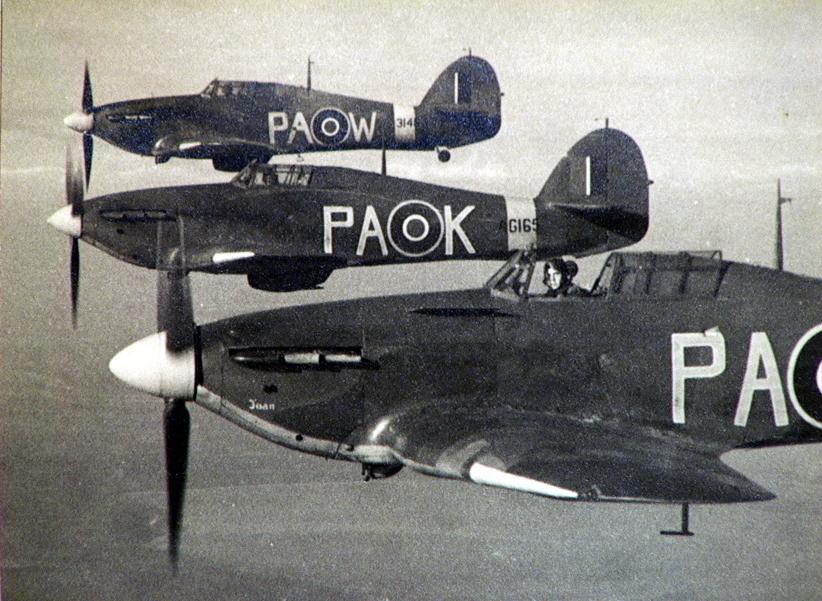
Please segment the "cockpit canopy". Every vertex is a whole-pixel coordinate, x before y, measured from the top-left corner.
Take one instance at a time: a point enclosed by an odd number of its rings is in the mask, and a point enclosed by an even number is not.
[[[721,251],[661,253],[637,253],[615,252],[609,256],[590,291],[582,289],[575,294],[574,298],[678,299],[693,298],[716,298],[729,264],[722,260]],[[509,298],[513,300],[546,299],[546,295],[532,292],[532,283],[536,262],[536,254],[532,251],[518,251],[485,285],[495,295]],[[553,297],[546,300],[557,300]]]
[[[633,298],[650,297],[658,299],[691,298],[712,298],[717,296],[728,263],[723,261],[721,251],[692,251],[671,253],[611,253],[594,285],[594,289],[610,296],[629,297]]]
[[[262,164],[253,162],[248,165],[233,178],[232,183],[236,186],[244,188],[256,188],[277,186],[306,187],[310,184],[314,167],[307,165]]]
[[[201,96],[208,98],[221,98],[245,96],[251,96],[255,94],[259,85],[257,82],[241,81],[225,81],[213,79],[201,93]]]

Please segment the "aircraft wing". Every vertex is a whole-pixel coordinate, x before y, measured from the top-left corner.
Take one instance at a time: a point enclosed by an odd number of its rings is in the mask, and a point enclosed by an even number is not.
[[[569,500],[588,500],[713,503],[767,500],[775,496],[723,463],[716,454],[700,449],[677,436],[649,429],[643,431],[615,422],[575,419],[560,415],[509,409],[427,405],[421,408],[384,418],[373,425],[371,438],[388,445],[402,462],[411,467],[430,474],[471,480],[475,482]]]

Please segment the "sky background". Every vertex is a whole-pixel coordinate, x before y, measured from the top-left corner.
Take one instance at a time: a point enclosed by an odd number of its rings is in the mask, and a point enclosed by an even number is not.
[[[726,258],[772,266],[777,177],[793,202],[785,207],[786,269],[822,278],[819,230],[822,218],[822,1],[731,2],[538,2],[238,1],[4,0],[2,15],[2,134],[0,150],[0,310],[0,410],[4,588],[8,599],[158,598],[407,600],[432,599],[812,599],[822,593],[822,511],[819,507],[822,456],[816,447],[733,453],[727,462],[780,496],[775,501],[747,506],[695,508],[692,517],[694,540],[664,539],[655,532],[677,524],[676,507],[574,505],[405,473],[382,483],[361,483],[356,466],[323,461],[274,447],[194,407],[189,490],[180,577],[172,579],[165,561],[160,404],[116,382],[105,367],[114,352],[154,329],[154,273],[122,264],[83,244],[80,326],[70,330],[68,304],[68,242],[44,222],[63,202],[65,146],[80,139],[62,125],[62,117],[79,107],[84,60],[89,62],[96,105],[137,97],[195,93],[215,77],[304,84],[307,56],[312,58],[314,88],[409,105],[417,104],[441,70],[469,49],[493,64],[504,92],[501,131],[493,140],[454,150],[449,164],[438,163],[433,152],[387,154],[391,175],[509,195],[534,196],[572,143],[608,119],[642,147],[651,180],[651,227],[637,250],[723,249]],[[478,286],[493,272],[497,263],[453,263],[335,271],[323,290],[278,295],[249,290],[241,277],[194,276],[197,321],[275,306],[389,292]],[[163,166],[96,141],[90,196],[151,186],[227,181],[208,162],[173,159]],[[306,162],[379,170],[379,152],[306,154]],[[583,282],[598,270],[602,256],[583,260]]]

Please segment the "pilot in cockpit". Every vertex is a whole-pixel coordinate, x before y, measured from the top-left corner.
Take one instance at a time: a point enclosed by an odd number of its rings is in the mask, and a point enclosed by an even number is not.
[[[573,283],[573,279],[576,275],[578,271],[578,265],[573,261],[566,261],[559,257],[548,259],[545,264],[543,282],[547,288],[545,296],[550,298],[569,297],[582,297],[591,296],[591,292]]]

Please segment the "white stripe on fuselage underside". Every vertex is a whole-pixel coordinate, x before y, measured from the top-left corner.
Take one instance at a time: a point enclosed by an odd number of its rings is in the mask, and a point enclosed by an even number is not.
[[[179,144],[178,150],[181,152],[185,152],[203,146],[203,143],[199,141],[193,141],[191,142],[184,142]]]

